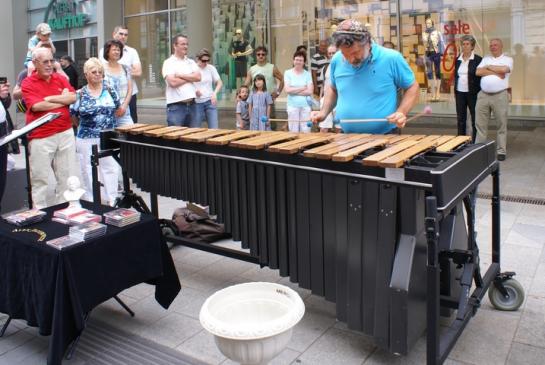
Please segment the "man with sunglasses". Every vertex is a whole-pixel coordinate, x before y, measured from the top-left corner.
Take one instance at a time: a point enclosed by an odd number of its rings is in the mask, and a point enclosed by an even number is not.
[[[75,91],[66,78],[54,72],[54,62],[53,55],[50,48],[37,48],[32,53],[32,61],[37,71],[24,79],[22,83],[22,94],[27,107],[26,118],[27,124],[41,117],[50,112],[60,112],[60,117],[37,128],[28,135],[30,153],[29,158],[32,192],[33,207],[41,209],[47,206],[46,199],[48,188],[49,174],[52,167],[57,181],[55,204],[65,201],[62,195],[67,188],[67,178],[71,176],[79,176],[79,168],[76,157],[75,140],[68,106],[76,101]]]
[[[370,32],[355,20],[349,19],[340,23],[334,35],[334,40],[339,51],[334,55],[330,64],[330,83],[326,84],[324,101],[321,111],[311,112],[311,120],[315,123],[323,121],[336,105],[336,118],[341,120],[360,119],[384,119],[384,121],[359,123],[341,122],[341,127],[345,133],[366,133],[381,134],[392,133],[398,128],[403,128],[407,120],[407,115],[417,101],[419,89],[414,74],[403,57],[399,52],[385,48],[372,42]],[[404,95],[398,106],[397,100],[397,88],[404,89]]]
[[[271,94],[273,101],[277,98],[282,91],[284,86],[283,74],[275,65],[267,61],[267,48],[263,46],[256,47],[256,53],[257,63],[250,68],[246,76],[245,85],[251,87],[253,80],[257,74],[262,74],[265,78],[267,91]]]

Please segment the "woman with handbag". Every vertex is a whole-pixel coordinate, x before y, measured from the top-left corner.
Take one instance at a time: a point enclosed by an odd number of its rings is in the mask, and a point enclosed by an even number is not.
[[[475,38],[470,35],[465,35],[461,37],[461,46],[462,52],[456,61],[455,66],[455,81],[454,88],[456,104],[457,119],[458,135],[466,135],[467,110],[469,110],[471,116],[472,130],[472,140],[474,143],[476,135],[475,117],[475,111],[477,96],[480,90],[480,77],[476,75],[477,66],[481,63],[482,57],[474,53],[474,49],[476,42]]]
[[[132,82],[130,69],[126,66],[122,65],[119,61],[123,55],[123,45],[120,41],[114,40],[108,40],[104,47],[104,59],[107,61],[104,65],[104,78],[110,87],[114,89],[119,96],[121,105],[115,114],[116,120],[116,126],[120,126],[134,123],[131,117],[129,105],[132,97]]]
[[[104,81],[104,68],[98,58],[93,57],[85,62],[83,70],[88,84],[77,91],[76,102],[70,106],[71,114],[79,118],[76,136],[76,149],[80,162],[83,187],[86,191],[83,199],[93,202],[92,191],[92,173],[91,158],[92,146],[100,144],[100,132],[105,129],[113,129],[116,125],[115,113],[120,110],[121,104],[117,92]],[[107,203],[113,206],[117,197],[118,165],[114,158],[110,156],[100,159],[99,172],[99,179],[103,185],[103,191],[102,196],[106,198]]]

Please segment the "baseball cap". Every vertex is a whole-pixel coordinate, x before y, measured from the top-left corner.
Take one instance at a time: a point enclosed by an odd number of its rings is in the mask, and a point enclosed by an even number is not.
[[[46,23],[39,23],[36,28],[36,32],[40,34],[45,35],[52,33],[51,27]]]

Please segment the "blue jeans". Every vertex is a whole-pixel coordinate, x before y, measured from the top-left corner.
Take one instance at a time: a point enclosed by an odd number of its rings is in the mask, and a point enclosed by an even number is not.
[[[189,105],[180,103],[178,104],[173,104],[167,105],[167,122],[168,126],[182,126],[195,128],[200,127],[200,123],[197,118],[196,105],[195,103]]]
[[[211,100],[200,103],[196,103],[197,115],[197,121],[202,124],[203,119],[206,119],[209,128],[214,128],[214,129],[218,128],[218,117],[217,106],[212,104]]]

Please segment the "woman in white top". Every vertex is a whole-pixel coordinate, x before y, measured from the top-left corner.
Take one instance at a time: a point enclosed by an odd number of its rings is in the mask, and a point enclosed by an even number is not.
[[[194,83],[196,90],[196,98],[197,120],[200,124],[205,117],[209,128],[218,129],[217,96],[223,85],[222,81],[215,67],[210,64],[211,58],[209,51],[206,49],[201,49],[197,54],[197,63],[201,76],[201,81]]]
[[[455,64],[455,83],[454,88],[456,104],[458,135],[466,135],[467,110],[469,110],[471,116],[472,130],[472,141],[475,141],[476,135],[475,121],[476,117],[475,112],[477,96],[480,90],[480,77],[476,75],[476,70],[482,59],[480,56],[474,53],[474,49],[476,42],[475,38],[470,35],[465,35],[461,37],[461,47],[462,51]]]
[[[293,68],[285,71],[284,76],[284,90],[288,93],[287,102],[287,109],[289,130],[293,132],[310,132],[310,128],[307,124],[310,120],[311,107],[309,105],[307,98],[311,98],[313,91],[313,84],[311,75],[304,67],[306,60],[306,55],[303,51],[294,52],[293,59]]]
[[[104,59],[107,61],[104,65],[104,78],[108,85],[116,91],[120,99],[121,103],[115,114],[116,120],[116,127],[134,123],[130,114],[129,104],[132,96],[132,82],[130,69],[126,66],[122,65],[119,61],[123,55],[123,45],[120,41],[114,40],[108,40],[104,47]]]

